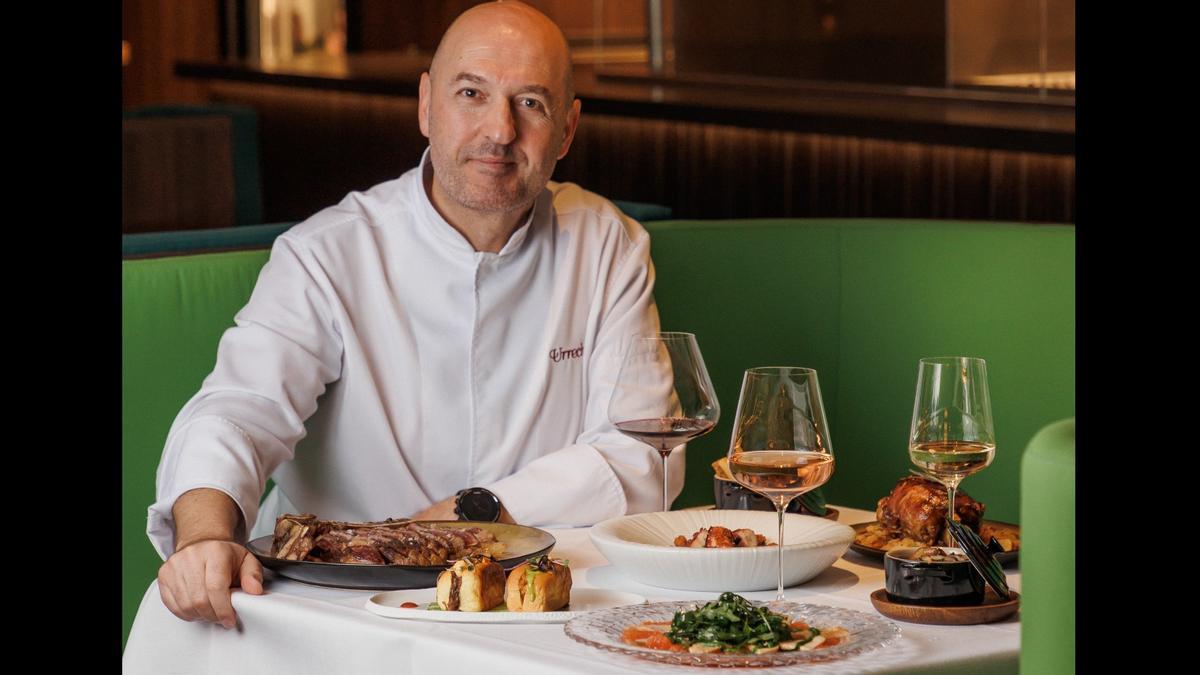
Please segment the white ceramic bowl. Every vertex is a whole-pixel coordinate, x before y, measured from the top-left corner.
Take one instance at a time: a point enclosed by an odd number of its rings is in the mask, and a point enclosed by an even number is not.
[[[690,536],[701,528],[718,525],[732,529],[749,528],[773,541],[777,538],[778,524],[776,512],[740,510],[686,510],[640,514],[615,518],[597,524],[589,531],[592,541],[604,556],[624,574],[643,584],[671,589],[718,592],[767,590],[777,588],[777,546],[743,548],[711,549],[676,547],[672,543],[677,535]],[[807,582],[834,563],[848,548],[854,537],[853,528],[825,519],[806,515],[784,514],[783,580],[785,587]]]

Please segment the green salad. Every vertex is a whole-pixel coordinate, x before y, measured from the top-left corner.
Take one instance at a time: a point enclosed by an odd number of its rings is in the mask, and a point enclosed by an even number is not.
[[[757,653],[767,651],[793,651],[812,641],[821,633],[817,628],[793,626],[788,617],[770,611],[763,607],[756,607],[744,598],[732,592],[724,592],[719,598],[693,610],[676,612],[666,636],[677,645],[706,647],[729,653]]]

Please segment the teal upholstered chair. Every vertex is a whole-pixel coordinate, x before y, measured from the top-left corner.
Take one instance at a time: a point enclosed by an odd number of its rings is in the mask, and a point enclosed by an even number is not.
[[[296,222],[249,225],[238,227],[192,230],[177,230],[158,232],[131,233],[122,235],[122,257],[128,258],[150,257],[231,250],[270,248],[276,237],[291,228]]]
[[[1022,600],[1020,669],[1023,674],[1072,673],[1075,668],[1075,420],[1071,417],[1046,426],[1032,438],[1022,458],[1021,473],[1021,508],[1022,542],[1020,563]]]
[[[261,248],[269,248],[276,237],[291,228],[295,222],[257,224],[226,228],[135,233],[125,234],[122,238],[122,256],[128,258]],[[647,222],[668,219],[672,214],[672,208],[663,205],[617,200],[613,201],[622,211],[640,222]]]
[[[123,231],[134,232],[241,226],[261,223],[263,216],[262,193],[259,164],[257,112],[251,107],[226,104],[144,106],[126,111],[123,116]]]

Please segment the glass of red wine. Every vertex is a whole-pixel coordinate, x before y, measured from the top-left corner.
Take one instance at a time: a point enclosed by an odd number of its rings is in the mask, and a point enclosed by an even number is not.
[[[663,461],[663,512],[670,509],[667,482],[667,458],[674,449],[711,431],[718,421],[720,410],[713,386],[693,334],[677,331],[635,336],[626,352],[608,409],[609,419],[620,432],[657,449]]]

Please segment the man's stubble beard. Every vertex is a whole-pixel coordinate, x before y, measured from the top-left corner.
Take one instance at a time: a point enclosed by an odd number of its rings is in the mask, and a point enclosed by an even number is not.
[[[529,176],[528,181],[523,181],[517,176],[518,182],[514,189],[486,189],[472,184],[465,173],[469,170],[466,161],[460,162],[458,157],[446,156],[439,152],[436,147],[431,147],[430,156],[434,171],[434,180],[440,183],[443,192],[458,205],[470,210],[493,213],[507,213],[527,209],[533,203],[552,175],[558,159],[551,149],[543,159],[543,173]],[[513,157],[513,152],[498,144],[484,143],[478,146],[465,149],[461,156],[465,158],[485,156],[496,157]],[[430,137],[434,136],[432,122]]]

